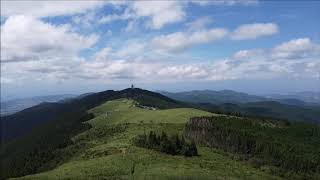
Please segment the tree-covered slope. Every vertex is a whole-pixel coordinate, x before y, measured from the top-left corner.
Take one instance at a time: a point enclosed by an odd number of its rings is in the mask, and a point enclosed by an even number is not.
[[[212,112],[218,113],[229,114],[240,114],[246,116],[265,118],[280,119],[289,121],[294,122],[304,122],[309,123],[316,124],[320,125],[320,106],[306,107],[301,107],[293,105],[287,105],[283,104],[273,101],[263,101],[261,102],[254,102],[242,104],[238,104],[226,103],[218,105],[207,103],[195,104],[200,108]]]
[[[288,123],[280,121],[276,121],[226,116],[194,117],[187,123],[185,132],[186,136],[200,144],[238,154],[245,159],[251,162],[257,167],[273,167],[273,171],[278,174],[293,179],[318,179],[320,175],[320,128],[309,124],[299,123]]]

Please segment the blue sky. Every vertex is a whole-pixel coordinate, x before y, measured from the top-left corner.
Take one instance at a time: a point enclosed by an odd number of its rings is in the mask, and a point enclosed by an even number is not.
[[[1,1],[1,99],[7,98],[64,93],[79,93],[124,88],[134,83],[143,88],[174,91],[201,89],[231,89],[256,94],[281,93],[290,93],[298,91],[320,91],[320,23],[317,19],[320,15],[320,3],[316,1],[284,1],[223,0],[219,1],[102,1],[20,1]]]

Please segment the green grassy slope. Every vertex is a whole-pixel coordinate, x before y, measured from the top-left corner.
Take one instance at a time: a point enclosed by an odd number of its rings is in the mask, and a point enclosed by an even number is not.
[[[182,133],[186,123],[190,117],[199,116],[214,115],[207,112],[194,109],[185,108],[181,108],[165,110],[149,110],[136,107],[134,101],[125,99],[117,99],[119,100],[109,101],[89,111],[95,114],[95,118],[87,122],[94,127],[74,137],[73,141],[78,145],[79,149],[76,153],[71,154],[69,159],[52,170],[37,174],[25,176],[17,179],[122,179],[222,179],[279,179],[262,171],[253,168],[244,162],[236,161],[218,151],[213,151],[205,147],[199,147],[198,149],[200,156],[196,157],[187,158],[183,156],[173,156],[155,151],[134,146],[132,140],[138,135],[151,130],[158,132],[164,131],[169,134]]]

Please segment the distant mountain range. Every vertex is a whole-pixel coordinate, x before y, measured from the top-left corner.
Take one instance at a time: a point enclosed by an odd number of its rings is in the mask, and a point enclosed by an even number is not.
[[[296,96],[285,96],[283,100],[279,96],[272,98],[246,94],[229,90],[216,91],[208,90],[201,90],[203,91],[196,90],[198,91],[180,92],[176,93],[164,92],[159,92],[164,95],[173,99],[190,103],[203,109],[212,112],[228,114],[240,114],[248,116],[261,117],[268,118],[283,119],[291,121],[301,121],[313,123],[320,124],[320,104],[316,103],[318,101],[306,102],[299,99],[295,99]],[[312,93],[300,93],[307,97],[314,100],[318,97],[316,96],[312,98]],[[314,95],[318,95],[315,92]]]
[[[313,103],[320,104],[320,91],[318,92],[304,91],[306,92],[300,92],[292,94],[274,94],[266,95],[267,98],[278,99],[294,99],[310,103]]]
[[[76,97],[78,95],[68,94],[63,94],[59,95],[55,95],[43,96],[39,96],[27,98],[22,98],[10,100],[2,102],[1,103],[1,109],[0,114],[1,116],[5,115],[9,115],[17,112],[22,110],[39,104],[45,102],[56,102]]]
[[[215,104],[232,103],[239,104],[266,101],[275,101],[284,104],[302,106],[313,106],[320,105],[320,92],[303,92],[294,94],[286,95],[275,94],[262,96],[252,95],[240,92],[229,90],[214,91],[212,90],[193,90],[195,91],[190,91],[173,93],[164,91],[158,91],[162,94],[171,98],[182,101],[196,103],[208,103]]]
[[[158,91],[162,94],[171,98],[181,101],[195,103],[209,103],[217,105],[227,103],[240,104],[256,102],[269,101],[274,101],[278,102],[282,104],[300,106],[316,106],[320,105],[320,92],[301,92],[293,94],[289,94],[285,95],[281,94],[273,94],[261,96],[247,94],[245,93],[228,90],[215,91],[211,90],[195,90],[191,91],[174,93],[163,91]],[[66,94],[43,96],[39,96],[27,98],[22,98],[9,100],[1,102],[0,116],[9,115],[39,104],[45,102],[56,102],[65,100],[77,97],[77,98],[81,98],[94,93],[86,93],[82,95]]]
[[[248,94],[234,91],[230,90],[223,90],[219,91],[207,90],[193,90],[195,91],[191,91],[172,93],[168,92],[160,91],[160,93],[171,98],[178,100],[187,102],[200,103],[223,104],[221,103],[241,103],[256,102],[263,101],[267,100],[267,98]]]

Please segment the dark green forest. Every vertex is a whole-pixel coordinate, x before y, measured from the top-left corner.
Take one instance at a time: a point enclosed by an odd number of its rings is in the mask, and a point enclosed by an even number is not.
[[[135,143],[138,146],[142,147],[159,151],[167,154],[176,155],[183,155],[187,157],[196,156],[198,155],[198,151],[194,141],[188,143],[182,135],[181,139],[177,134],[173,136],[168,137],[168,135],[164,132],[162,132],[161,136],[152,131],[150,131],[148,135],[146,134],[141,135],[136,138]]]
[[[1,161],[1,174],[0,178],[15,177],[30,174],[41,171],[50,169],[57,165],[68,158],[65,152],[71,153],[76,152],[80,147],[75,147],[71,139],[75,135],[90,128],[89,124],[81,123],[94,117],[92,114],[71,112],[66,114],[62,114],[58,120],[50,122],[37,128],[32,132],[26,136],[10,142],[2,146],[0,155]],[[68,146],[68,151],[64,151],[62,150]],[[48,166],[43,166],[46,164],[51,164]]]
[[[271,165],[277,168],[277,173],[281,175],[294,174],[298,177],[305,177],[312,180],[314,173],[320,173],[320,128],[304,123],[291,123],[284,121],[277,121],[227,116],[213,116],[211,117],[193,117],[187,124],[185,130],[185,135],[196,142],[213,148],[217,148],[229,152],[239,154],[242,159],[250,161],[254,166],[259,167],[266,165]]]

